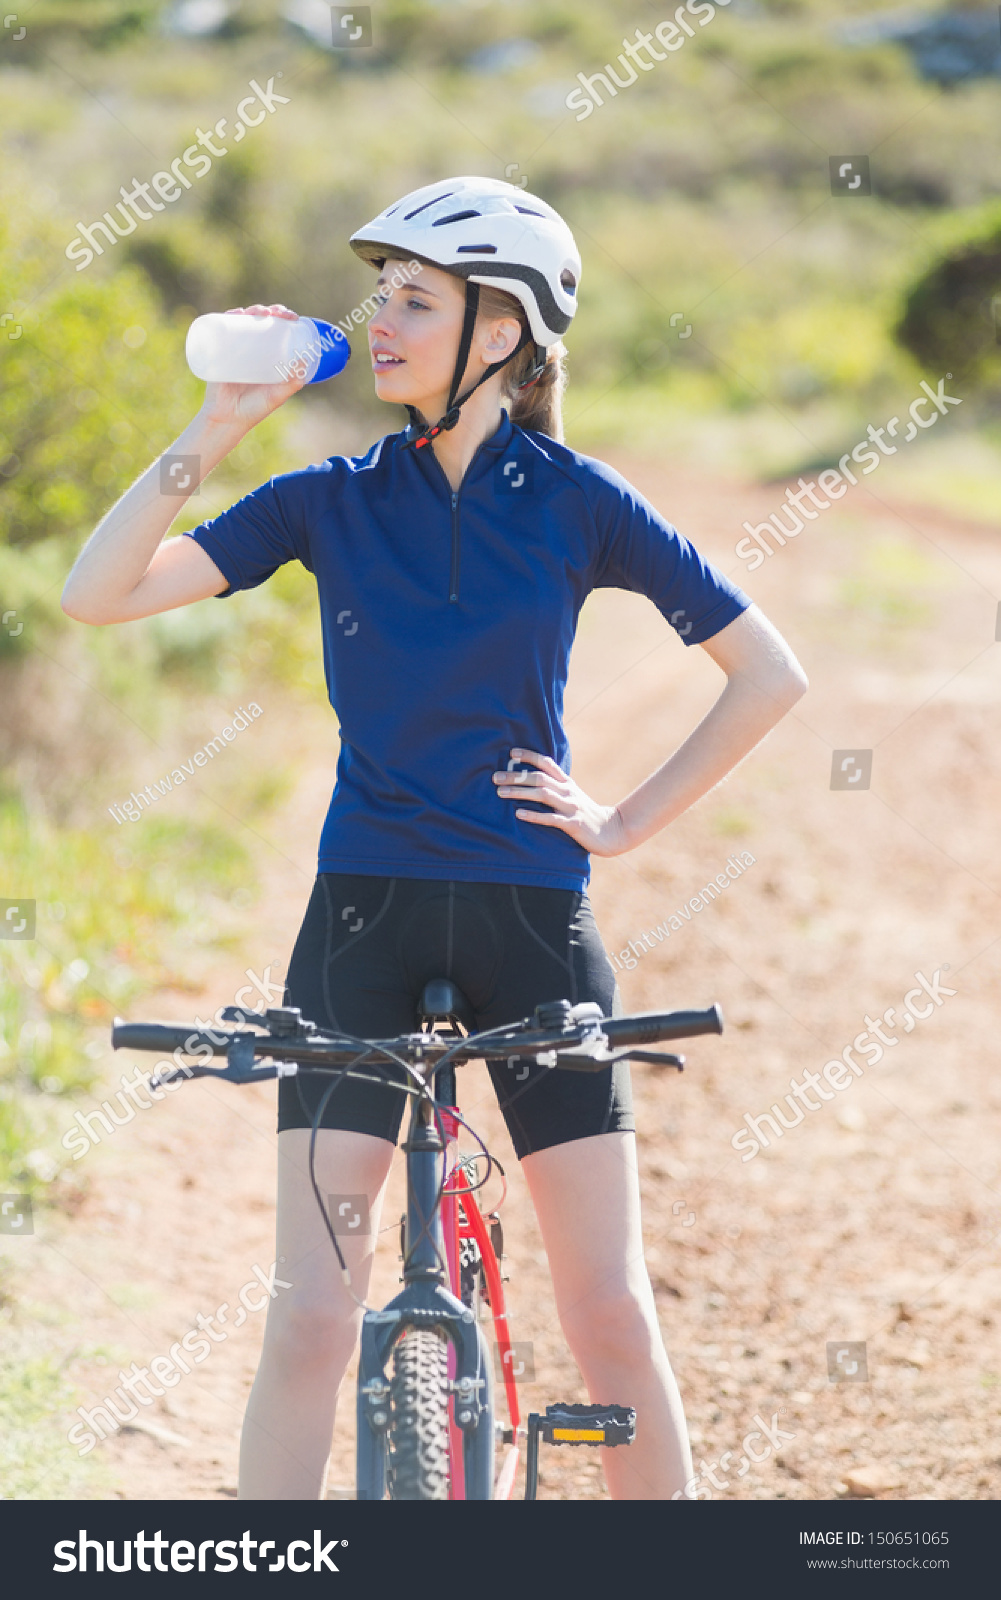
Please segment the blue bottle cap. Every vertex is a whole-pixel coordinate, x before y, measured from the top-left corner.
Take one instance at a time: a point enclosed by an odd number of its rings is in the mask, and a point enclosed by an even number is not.
[[[342,371],[351,353],[349,342],[341,330],[330,323],[321,319],[311,318],[320,338],[321,350],[320,359],[316,372],[309,382],[313,384],[324,381],[336,375]]]

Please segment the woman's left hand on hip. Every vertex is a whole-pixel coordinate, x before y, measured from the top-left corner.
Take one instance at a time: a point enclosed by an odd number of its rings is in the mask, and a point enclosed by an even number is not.
[[[501,799],[523,802],[527,800],[551,807],[549,811],[518,809],[515,815],[521,820],[538,825],[560,828],[591,854],[613,856],[624,852],[628,847],[623,823],[617,808],[600,805],[588,796],[571,777],[567,775],[551,757],[527,750],[515,749],[510,752],[512,760],[537,767],[537,772],[495,772],[492,779]]]

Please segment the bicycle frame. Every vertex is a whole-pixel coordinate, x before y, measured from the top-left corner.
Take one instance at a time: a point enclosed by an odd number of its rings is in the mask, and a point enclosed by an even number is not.
[[[442,1224],[451,1285],[461,1290],[461,1251],[463,1239],[471,1241],[478,1247],[494,1328],[497,1352],[503,1376],[510,1437],[508,1452],[496,1484],[494,1498],[509,1499],[514,1482],[519,1453],[517,1441],[520,1416],[517,1388],[511,1362],[511,1345],[499,1262],[484,1219],[463,1167],[459,1164],[457,1142],[459,1125],[454,1115],[455,1107],[443,1107],[441,1114],[447,1137],[446,1158],[447,1179],[441,1206]],[[465,1499],[462,1469],[461,1435],[453,1416],[450,1420],[450,1462],[452,1471],[450,1499]],[[454,1376],[455,1353],[449,1349],[449,1378]]]
[[[460,1300],[460,1240],[462,1228],[489,1252],[483,1259],[492,1264],[493,1253],[483,1219],[457,1159],[454,1068],[450,1065],[435,1073],[435,1106],[423,1098],[414,1103],[408,1137],[403,1147],[407,1166],[407,1211],[405,1225],[403,1289],[383,1311],[367,1312],[363,1318],[357,1396],[357,1499],[382,1500],[385,1495],[389,1398],[386,1364],[394,1344],[412,1327],[441,1326],[449,1337],[449,1376],[453,1402],[450,1412],[451,1499],[488,1500],[493,1498],[494,1425],[492,1372],[486,1340],[473,1311]],[[492,1311],[504,1311],[499,1270],[488,1281]],[[505,1349],[509,1347],[505,1318],[501,1324]]]

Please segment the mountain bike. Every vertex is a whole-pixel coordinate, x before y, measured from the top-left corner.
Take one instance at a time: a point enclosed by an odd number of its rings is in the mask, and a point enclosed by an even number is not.
[[[357,1396],[357,1499],[484,1500],[511,1498],[522,1440],[526,1442],[526,1499],[537,1498],[539,1445],[628,1446],[635,1436],[635,1410],[623,1404],[551,1404],[521,1425],[517,1379],[503,1291],[503,1237],[497,1206],[484,1218],[477,1196],[501,1165],[462,1117],[457,1106],[456,1068],[466,1061],[529,1059],[549,1070],[594,1072],[624,1058],[683,1070],[685,1057],[644,1049],[650,1044],[723,1031],[719,1008],[605,1018],[598,1004],[557,1000],[537,1006],[532,1017],[477,1034],[469,1001],[450,979],[433,979],[422,990],[415,1017],[417,1031],[387,1040],[364,1039],[321,1029],[293,1007],[270,1008],[261,1014],[230,1005],[219,1013],[221,1021],[240,1025],[232,1030],[170,1023],[114,1021],[113,1047],[173,1053],[174,1066],[161,1062],[150,1081],[152,1089],[178,1077],[209,1077],[242,1086],[296,1073],[322,1074],[328,1079],[313,1120],[308,1156],[312,1187],[348,1289],[350,1277],[331,1216],[315,1177],[316,1137],[329,1098],[346,1078],[381,1084],[409,1096],[412,1111],[405,1143],[407,1210],[401,1222],[402,1290],[382,1311],[364,1305]],[[508,1424],[495,1423],[494,1373],[482,1324],[492,1319]],[[460,1128],[480,1147],[472,1156],[459,1154]],[[496,1435],[508,1448],[495,1480]],[[206,1055],[227,1057],[225,1069],[205,1066]],[[535,1085],[536,1078],[510,1096],[513,1100]],[[199,1065],[182,1062],[184,1056],[199,1056]]]

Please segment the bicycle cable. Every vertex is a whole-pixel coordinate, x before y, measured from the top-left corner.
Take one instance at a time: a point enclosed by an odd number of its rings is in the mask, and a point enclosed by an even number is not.
[[[299,1070],[333,1074],[333,1080],[326,1088],[312,1117],[308,1164],[310,1181],[316,1201],[335,1252],[344,1284],[355,1303],[366,1313],[372,1310],[353,1290],[351,1276],[330,1221],[316,1178],[315,1167],[316,1140],[323,1114],[331,1097],[352,1070],[377,1048],[416,1080],[416,1088],[394,1082],[384,1076],[368,1080],[381,1086],[419,1098],[428,1099],[433,1107],[440,1138],[445,1146],[444,1133],[430,1087],[421,1072],[381,1042],[377,1045],[351,1035],[340,1033],[336,1035],[340,1042],[358,1046],[358,1055],[344,1067],[336,1068],[310,1064],[300,1064]],[[421,1233],[429,1238],[443,1272],[448,1268],[424,1222]],[[440,1203],[444,1187],[444,1178],[431,1213],[433,1217]]]
[[[323,1115],[332,1096],[349,1075],[429,1102],[443,1151],[448,1143],[442,1112],[427,1080],[416,1068],[382,1041],[376,1043],[339,1031],[325,1033],[325,1039],[357,1047],[358,1054],[341,1068],[300,1062],[297,1074],[297,1092],[303,1112],[309,1112],[303,1101],[299,1076],[306,1072],[331,1073],[332,1079],[323,1092],[316,1110],[311,1117],[308,1169],[315,1200],[334,1249],[343,1283],[356,1304],[367,1314],[373,1309],[354,1292],[350,1273],[333,1228],[316,1178],[315,1163],[316,1141]],[[445,1195],[449,1176],[443,1160],[442,1174],[429,1218],[421,1217],[421,1232],[408,1254],[426,1237],[431,1245],[443,1273],[447,1276],[448,1268],[430,1228]],[[476,1142],[487,1164],[484,1176],[474,1184],[468,1184],[466,1193],[475,1194],[488,1183],[495,1166],[502,1169],[476,1131],[453,1106],[448,1113]],[[395,1062],[416,1083],[415,1087],[393,1081],[384,1073],[380,1076],[361,1075],[353,1071],[378,1049],[389,1061],[372,1063],[378,1069]],[[463,1035],[433,1064],[435,1071],[452,1062],[472,1036],[478,1044],[513,1031],[512,1038],[516,1037],[517,1025],[506,1023],[475,1036]],[[540,1080],[536,1079],[506,1101],[508,1105]],[[413,1196],[408,1191],[408,1204]]]
[[[332,1079],[322,1094],[317,1108],[311,1119],[311,1132],[308,1159],[309,1178],[320,1213],[334,1248],[343,1282],[356,1303],[366,1312],[371,1309],[354,1293],[350,1273],[330,1222],[316,1178],[315,1165],[316,1140],[323,1114],[334,1092],[345,1080],[351,1069],[372,1053],[372,1045],[345,1035],[338,1035],[342,1042],[355,1043],[363,1047],[352,1061],[342,1068],[332,1068],[316,1066],[304,1068],[319,1073],[331,1073]],[[394,1084],[401,1092],[419,1095],[421,1091]],[[371,1078],[372,1083],[388,1085],[386,1078]],[[411,1070],[407,1063],[401,1063],[407,1070]]]

